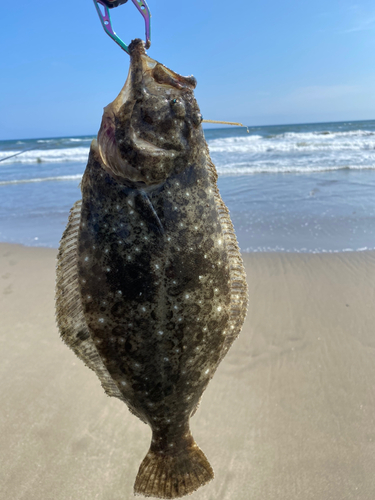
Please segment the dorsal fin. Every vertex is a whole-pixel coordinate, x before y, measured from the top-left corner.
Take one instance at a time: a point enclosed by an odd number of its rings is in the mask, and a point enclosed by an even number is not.
[[[69,221],[61,239],[57,262],[56,297],[56,318],[62,339],[87,366],[94,371],[100,380],[106,394],[124,400],[123,396],[104,365],[92,339],[84,317],[78,285],[77,262],[77,244],[81,213],[81,199],[73,205],[70,212]]]
[[[208,147],[206,144],[206,158],[211,176],[211,182],[214,193],[216,207],[219,217],[229,258],[231,298],[231,304],[230,315],[224,343],[219,358],[219,364],[239,334],[241,330],[247,311],[248,301],[248,288],[246,279],[246,275],[242,258],[232,222],[230,218],[229,211],[221,197],[216,183],[217,177],[217,173],[216,168],[211,159]]]
[[[216,168],[210,157],[208,145],[206,143],[206,158],[211,186],[214,192],[215,203],[223,233],[229,258],[230,272],[231,306],[227,330],[217,365],[218,366],[239,334],[241,330],[247,311],[248,301],[248,289],[245,271],[241,254],[238,245],[234,229],[233,224],[230,218],[229,211],[222,199],[216,182],[218,177]],[[201,397],[190,416],[194,416],[199,406]],[[211,379],[214,373],[212,372]]]

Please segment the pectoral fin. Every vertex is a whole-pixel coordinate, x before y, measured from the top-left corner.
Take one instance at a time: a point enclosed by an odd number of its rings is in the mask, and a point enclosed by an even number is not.
[[[143,190],[139,190],[135,196],[134,200],[135,202],[135,208],[138,213],[146,223],[149,229],[155,233],[160,235],[164,234],[164,229],[162,224],[152,204],[148,195]]]

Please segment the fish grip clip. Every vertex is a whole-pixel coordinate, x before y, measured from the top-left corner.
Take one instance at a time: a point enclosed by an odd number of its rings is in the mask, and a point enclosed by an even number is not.
[[[122,39],[118,37],[113,29],[109,10],[122,4],[127,3],[128,0],[93,0],[101,22],[105,31],[124,51],[130,54],[128,46],[124,43]],[[141,14],[145,22],[145,29],[146,39],[145,46],[147,50],[151,44],[151,14],[148,6],[145,0],[131,0]],[[104,13],[101,8],[101,6],[104,10]]]

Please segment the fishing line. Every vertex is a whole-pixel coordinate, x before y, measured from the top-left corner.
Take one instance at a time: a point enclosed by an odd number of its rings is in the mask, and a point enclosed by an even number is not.
[[[6,157],[0,159],[0,162],[4,161],[11,158],[15,157],[29,151],[39,149],[47,148],[47,146],[47,145],[40,145],[36,146],[33,146],[35,147],[25,149],[19,152]],[[49,143],[48,146],[53,145],[54,145],[60,141],[58,140],[56,140],[51,143]]]
[[[28,151],[34,150],[39,148],[39,146],[34,147],[30,148],[29,148],[19,152],[6,157],[0,159],[0,162],[14,157],[24,153]]]
[[[218,120],[209,120],[203,119],[205,120],[201,120],[205,123],[213,123],[222,124],[226,124],[234,126],[239,126],[243,127],[245,126],[241,123],[237,122],[217,121]],[[249,133],[249,130],[247,126],[246,125],[247,133]]]
[[[0,159],[0,162],[4,161],[22,154],[28,151],[46,148],[47,146],[35,146],[35,147],[24,149],[24,150],[6,157]],[[214,120],[209,120],[203,119],[205,120],[201,120],[205,123],[208,123],[225,124],[233,126],[239,126],[244,127],[243,123],[237,122],[220,121]],[[50,146],[58,142],[59,141],[54,141],[51,145],[51,142],[48,146]],[[249,133],[249,129],[246,125],[247,133]]]

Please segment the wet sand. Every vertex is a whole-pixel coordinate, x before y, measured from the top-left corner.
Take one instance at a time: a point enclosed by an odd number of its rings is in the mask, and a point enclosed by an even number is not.
[[[248,254],[244,256],[250,292],[249,313],[242,333],[221,365],[204,395],[201,406],[191,423],[194,436],[215,469],[215,479],[190,497],[199,500],[373,500],[375,492],[375,252],[321,255],[293,254]],[[0,498],[16,500],[122,500],[132,498],[133,483],[140,463],[149,448],[151,430],[129,413],[122,403],[105,395],[96,376],[60,341],[54,321],[54,277],[56,250],[0,244]]]

